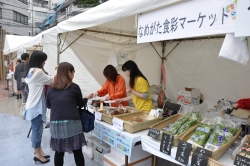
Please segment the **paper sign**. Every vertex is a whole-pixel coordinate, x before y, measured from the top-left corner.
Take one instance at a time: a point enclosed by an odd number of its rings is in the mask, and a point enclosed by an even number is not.
[[[113,125],[114,127],[121,131],[124,131],[123,125],[123,121],[119,119],[115,118],[112,119]]]
[[[185,165],[187,165],[189,160],[190,153],[192,149],[192,145],[188,143],[181,140],[179,140],[177,151],[175,160]]]
[[[239,166],[250,166],[250,159],[248,158],[237,154],[235,160],[234,161],[234,165]]]
[[[102,113],[95,111],[95,119],[99,120],[100,122],[102,119]]]
[[[102,125],[96,122],[95,122],[94,126],[94,130],[92,130],[92,135],[93,135],[99,139],[102,140],[102,129],[103,131]]]
[[[173,136],[163,132],[162,137],[161,143],[160,146],[160,151],[168,155],[171,155],[171,151],[173,142]]]
[[[130,157],[131,156],[132,146],[132,139],[129,137],[119,132],[117,132],[116,135],[115,148],[117,149],[126,155]]]
[[[154,138],[154,139],[158,139],[160,134],[160,130],[155,130],[157,129],[150,128],[148,132],[148,136]]]
[[[26,49],[21,49],[17,50],[17,58],[21,59],[21,55],[24,53],[26,53]]]
[[[192,156],[191,166],[199,166],[208,165],[208,162],[209,158],[212,154],[212,152],[208,150],[198,147],[197,147],[194,152]]]
[[[103,132],[102,135],[103,139],[102,140],[108,144],[113,147],[115,147],[115,143],[116,131],[110,128],[103,126],[102,125],[103,130],[101,131]]]

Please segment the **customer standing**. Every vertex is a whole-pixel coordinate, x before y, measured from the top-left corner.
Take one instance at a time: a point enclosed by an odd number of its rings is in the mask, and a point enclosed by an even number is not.
[[[86,98],[83,99],[81,91],[79,86],[72,82],[74,75],[75,71],[73,65],[67,62],[64,62],[59,64],[55,78],[54,82],[49,89],[46,101],[47,107],[51,109],[50,123],[50,127],[51,139],[50,144],[51,148],[55,151],[54,160],[55,166],[62,166],[64,161],[64,153],[67,152],[73,151],[76,165],[79,166],[85,166],[84,157],[82,151],[82,146],[86,145],[86,143],[82,128],[81,119],[78,108],[82,108],[87,103],[88,99]],[[88,98],[92,97],[89,94]]]
[[[15,69],[14,76],[14,77],[17,83],[17,99],[21,99],[21,96],[23,96],[23,103],[25,103],[27,98],[27,96],[24,92],[24,90],[22,84],[22,83],[24,79],[21,78],[24,78],[25,72],[27,69],[28,64],[29,60],[29,54],[25,53],[24,52],[21,56],[21,60],[23,60],[18,64],[17,65]],[[21,90],[21,95],[20,93]]]
[[[126,76],[130,78],[129,81],[129,87],[127,88],[127,92],[132,93],[132,95],[124,98],[119,99],[115,100],[119,103],[126,101],[132,100],[135,106],[135,108],[143,111],[147,111],[149,112],[153,107],[152,101],[150,95],[150,89],[148,81],[144,75],[142,74],[137,65],[134,61],[129,60],[123,64],[122,69],[125,73]]]
[[[127,97],[126,86],[124,78],[117,73],[117,71],[114,66],[110,65],[108,65],[104,68],[103,73],[103,74],[106,78],[107,79],[101,89],[96,92],[97,96],[101,97],[107,95],[108,93],[108,96],[104,99],[107,100],[113,100],[121,98]],[[119,105],[118,103],[111,103],[111,106],[116,107],[120,106]],[[124,106],[128,106],[128,102],[127,101],[120,103]]]
[[[34,148],[35,154],[34,161],[36,162],[38,161],[42,163],[46,163],[50,161],[48,158],[51,156],[45,154],[42,149],[41,147],[41,143],[43,130],[43,124],[46,120],[46,109],[47,111],[45,96],[45,85],[49,85],[49,84],[53,83],[53,77],[49,76],[45,73],[43,68],[47,59],[47,55],[44,52],[40,51],[34,51],[31,56],[29,62],[25,80],[28,85],[29,89],[29,93],[28,98],[26,104],[26,110],[25,115],[24,115],[26,120],[31,120],[32,134],[31,138],[32,144],[32,148]]]

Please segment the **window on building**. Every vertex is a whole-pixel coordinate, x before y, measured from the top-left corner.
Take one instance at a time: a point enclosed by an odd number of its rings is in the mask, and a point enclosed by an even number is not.
[[[27,3],[28,5],[27,0],[18,0],[21,2],[27,5]]]
[[[2,19],[2,9],[0,7],[0,19]]]
[[[13,21],[16,22],[26,25],[28,25],[28,17],[15,11],[13,11]]]
[[[35,11],[35,15],[41,17],[46,17],[48,15],[46,14],[48,13],[44,12]]]
[[[47,8],[48,6],[48,1],[43,1],[42,3],[42,7]]]

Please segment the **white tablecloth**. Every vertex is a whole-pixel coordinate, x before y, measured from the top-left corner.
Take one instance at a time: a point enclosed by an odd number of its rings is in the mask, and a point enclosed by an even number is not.
[[[159,157],[177,164],[185,166],[183,164],[175,160],[176,153],[177,151],[177,147],[172,147],[171,154],[171,156],[168,155],[161,152],[160,151],[160,141],[159,141],[147,136],[148,135],[143,135],[145,136],[141,136],[142,147],[144,151],[146,151],[154,155]],[[227,166],[234,166],[233,163],[234,162],[229,154],[226,153],[222,155],[217,161]],[[189,164],[187,165],[191,165],[191,159],[189,159]]]

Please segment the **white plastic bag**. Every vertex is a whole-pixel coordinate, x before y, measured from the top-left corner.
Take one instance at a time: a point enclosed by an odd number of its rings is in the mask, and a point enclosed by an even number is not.
[[[248,50],[247,41],[245,37],[234,37],[234,35],[232,32],[231,34],[227,34],[225,38],[219,54],[219,57],[222,57],[240,63],[244,65],[246,65],[249,59],[249,54]]]

